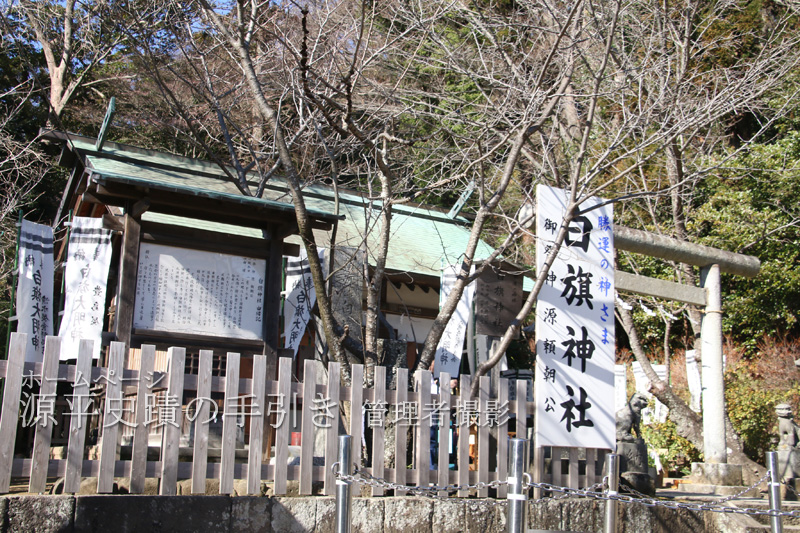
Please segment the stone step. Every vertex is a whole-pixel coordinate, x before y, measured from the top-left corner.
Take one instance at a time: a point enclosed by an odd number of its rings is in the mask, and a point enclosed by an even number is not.
[[[799,516],[795,517],[789,516],[784,516],[782,522],[785,530],[788,526],[797,527],[800,531],[800,505],[796,502],[783,502],[781,509],[784,511],[790,511],[797,512]],[[736,502],[739,507],[759,509],[765,511],[769,510],[769,504],[765,501],[746,501],[742,502]],[[765,514],[760,514],[756,515],[749,515],[759,523],[768,526],[770,522],[770,516]]]
[[[771,532],[771,527],[768,525],[761,525],[757,526],[749,526],[745,528],[744,533],[760,533]],[[800,526],[787,525],[783,525],[782,530],[786,532],[800,532]]]

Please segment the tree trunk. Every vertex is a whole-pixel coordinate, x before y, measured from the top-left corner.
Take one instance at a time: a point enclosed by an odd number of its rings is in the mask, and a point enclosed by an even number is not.
[[[675,423],[678,434],[687,439],[700,451],[704,451],[703,423],[702,418],[696,413],[679,397],[675,394],[669,385],[659,378],[653,369],[643,349],[634,326],[630,311],[619,305],[616,309],[619,318],[629,338],[631,348],[637,361],[641,364],[642,369],[650,382],[650,392],[669,409],[669,418]],[[743,479],[745,484],[749,485],[760,479],[766,471],[764,467],[751,460],[743,451],[740,439],[733,429],[726,412],[726,435],[727,445],[730,450],[728,457],[730,464],[741,464],[743,468]]]

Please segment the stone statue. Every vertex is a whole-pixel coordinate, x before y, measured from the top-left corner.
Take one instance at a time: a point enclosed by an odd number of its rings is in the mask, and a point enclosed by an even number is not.
[[[798,447],[800,443],[800,426],[793,420],[792,409],[789,404],[783,403],[776,405],[775,409],[778,419],[779,449],[790,450]]]
[[[778,430],[779,440],[777,452],[779,475],[787,486],[790,485],[796,490],[787,492],[783,497],[787,499],[796,499],[797,490],[800,489],[800,457],[800,426],[793,420],[792,409],[789,404],[782,403],[775,406],[776,414],[778,418]]]
[[[616,412],[616,453],[620,459],[620,480],[638,491],[650,495],[655,495],[655,485],[648,472],[647,448],[641,433],[641,413],[648,403],[648,399],[644,394],[635,393],[630,399],[626,407]]]
[[[635,393],[630,399],[626,407],[620,410],[616,414],[616,438],[617,442],[635,442],[636,439],[642,438],[641,430],[640,426],[641,422],[641,413],[648,403],[648,398],[643,394],[639,393]]]

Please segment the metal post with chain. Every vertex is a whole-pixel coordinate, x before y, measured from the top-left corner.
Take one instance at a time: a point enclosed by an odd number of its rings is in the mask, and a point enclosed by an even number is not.
[[[352,471],[351,450],[351,436],[342,434],[339,438],[339,445],[338,462],[333,465],[334,469],[338,464],[338,470],[333,470],[343,475],[337,475],[335,495],[336,518],[335,516],[336,533],[351,533],[352,501],[351,479],[350,475]],[[348,476],[350,479],[343,477]]]
[[[509,450],[508,479],[507,533],[523,533],[526,527],[527,493],[527,487],[523,481],[523,476],[526,475],[528,454],[527,453],[527,439],[513,438],[508,440]]]
[[[781,504],[781,498],[780,489],[781,485],[780,480],[777,461],[777,452],[767,452],[767,463],[769,474],[769,496],[770,510],[780,512]],[[782,522],[782,518],[780,514],[773,514],[770,518],[771,529],[772,533],[783,533]]]
[[[609,454],[607,457],[607,473],[608,487],[607,496],[612,497],[618,495],[619,481],[619,456],[615,454]],[[617,513],[617,501],[609,499],[605,504],[605,524],[604,533],[616,533]]]

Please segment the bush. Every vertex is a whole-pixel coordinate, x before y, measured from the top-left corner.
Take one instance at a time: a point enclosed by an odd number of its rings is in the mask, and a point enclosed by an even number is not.
[[[726,398],[728,415],[735,430],[739,435],[743,445],[744,452],[753,460],[763,464],[766,452],[774,448],[777,443],[775,428],[777,420],[775,413],[775,405],[783,402],[787,391],[771,389],[764,386],[763,380],[757,380],[747,371],[726,373]]]
[[[691,462],[702,462],[702,454],[686,439],[678,435],[675,424],[669,419],[663,423],[656,422],[642,427],[642,433],[648,448],[656,451],[664,468],[667,473],[675,473],[686,476],[691,472]]]

